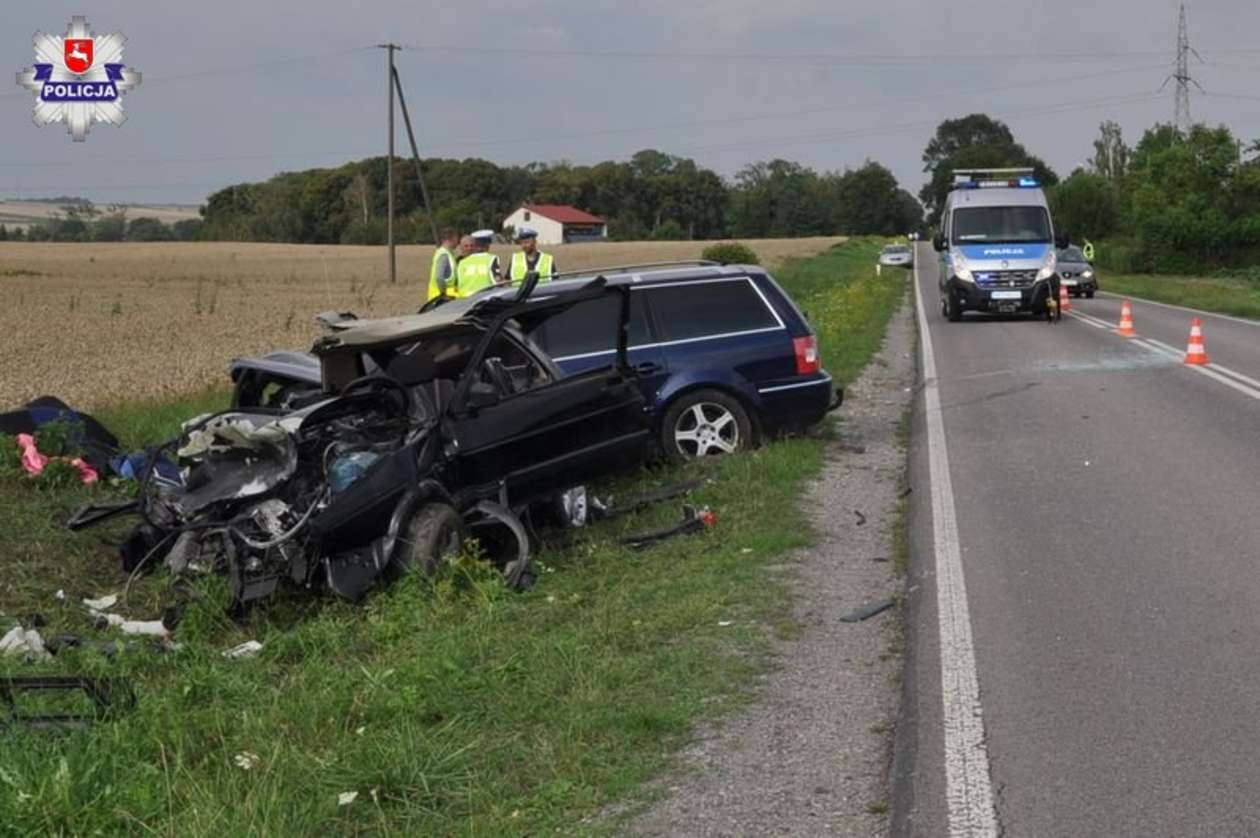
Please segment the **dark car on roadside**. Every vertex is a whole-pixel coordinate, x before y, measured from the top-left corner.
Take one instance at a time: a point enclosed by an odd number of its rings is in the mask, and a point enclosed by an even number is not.
[[[1073,245],[1057,250],[1057,263],[1061,286],[1067,289],[1071,296],[1093,298],[1099,287],[1097,273],[1092,264],[1087,260],[1079,247]]]
[[[155,461],[168,460],[178,468],[173,479],[146,472],[135,503],[76,514],[73,528],[129,511],[142,516],[123,551],[149,566],[164,563],[176,576],[193,568],[219,568],[228,575],[237,607],[267,596],[281,583],[332,591],[352,601],[409,565],[431,570],[446,556],[460,552],[466,535],[472,535],[514,586],[530,583],[530,541],[524,523],[532,508],[584,482],[646,459],[652,438],[651,418],[626,348],[631,291],[600,278],[529,298],[528,291],[458,300],[426,313],[382,319],[329,321],[330,333],[315,343],[310,356],[290,354],[253,368],[239,367],[234,408],[187,423],[179,436],[152,452]],[[603,302],[619,315],[603,324],[614,350],[581,372],[563,372],[527,335],[572,307]]]
[[[599,271],[609,288],[628,290],[627,354],[651,416],[652,434],[667,457],[678,459],[732,452],[758,443],[763,437],[812,426],[842,402],[843,393],[823,368],[814,331],[804,315],[767,271],[758,267],[703,263],[607,268]],[[574,305],[525,331],[530,341],[566,375],[582,375],[608,364],[617,352],[615,338],[621,297],[607,296]],[[318,366],[301,353],[274,353],[257,359],[238,359],[232,366],[237,405],[262,404],[318,384]],[[530,299],[538,304],[591,282],[590,273],[538,285]],[[495,289],[489,296],[512,295],[512,289]]]

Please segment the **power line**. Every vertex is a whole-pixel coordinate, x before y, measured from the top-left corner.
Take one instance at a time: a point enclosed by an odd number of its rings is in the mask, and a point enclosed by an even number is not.
[[[978,87],[971,86],[900,97],[890,97],[789,111],[783,111],[649,125],[623,126],[575,132],[554,132],[546,134],[505,138],[455,140],[431,147],[436,151],[525,144],[685,129],[771,120],[779,120],[826,113],[841,112],[976,94],[1093,79],[1161,68],[1164,64],[1145,64],[1057,78],[1046,78]],[[114,159],[99,158],[85,159],[84,164],[99,165],[137,164],[158,165],[173,163],[196,164],[202,163],[332,156],[370,157],[371,152],[364,150],[295,152],[205,157],[148,158]],[[65,162],[19,163],[0,163],[0,168],[64,167]]]
[[[165,84],[193,81],[230,75],[248,74],[259,70],[282,66],[290,66],[297,68],[309,62],[360,53],[372,49],[372,46],[358,46],[322,52],[296,55],[247,64],[236,63],[192,72],[163,76],[146,68],[143,87],[147,89]],[[19,98],[30,98],[30,94],[23,91],[0,93],[0,99]]]
[[[859,137],[876,136],[934,126],[939,120],[929,119],[890,125],[871,127],[840,132],[759,139],[731,145],[685,148],[676,151],[690,153],[715,152],[770,145],[804,145]],[[1065,102],[999,112],[994,115],[1007,119],[1025,116],[1036,116],[1066,113],[1127,104],[1153,101],[1161,98],[1159,93],[1144,92],[1136,94],[1098,98],[1093,100]],[[50,190],[73,188],[85,189],[138,189],[198,186],[203,187],[216,187],[222,184],[184,183],[168,183],[161,185],[110,184],[89,186],[67,184],[23,186],[23,191]]]
[[[718,146],[692,147],[675,150],[681,153],[699,154],[735,150],[763,146],[801,145],[880,135],[924,128],[938,124],[938,119],[934,118],[891,125],[820,134],[765,138]],[[1123,96],[1107,97],[1094,100],[1058,103],[1054,105],[994,112],[995,116],[1007,119],[1014,117],[1066,113],[1124,104],[1153,101],[1161,97],[1156,93],[1145,92]]]
[[[597,50],[513,48],[461,46],[415,43],[402,45],[402,49],[419,53],[434,52],[441,53],[510,55],[543,59],[593,59],[659,61],[663,60],[737,62],[827,63],[848,66],[868,66],[879,67],[930,62],[984,63],[998,61],[1102,61],[1144,57],[1158,57],[1167,54],[1157,50],[1066,52],[1042,52],[1026,51],[1001,53],[985,51],[958,53],[783,53]],[[1260,48],[1236,48],[1216,51],[1220,54],[1260,54]]]
[[[1238,94],[1218,92],[1209,92],[1205,91],[1203,94],[1205,97],[1252,101],[1260,101],[1260,95],[1248,94]]]

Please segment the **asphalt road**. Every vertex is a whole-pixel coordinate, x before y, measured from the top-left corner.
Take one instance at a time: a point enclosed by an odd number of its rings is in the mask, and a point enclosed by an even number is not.
[[[1193,312],[1134,301],[1137,341],[1123,339],[1090,318],[1117,323],[1120,299],[1073,300],[1076,314],[1060,323],[977,318],[951,325],[938,314],[935,253],[921,244],[917,275],[937,376],[923,382],[911,443],[911,615],[906,692],[895,767],[894,828],[903,835],[1000,834],[1015,836],[1260,835],[1260,444],[1260,326],[1203,315],[1207,353],[1220,367],[1203,374],[1180,364]],[[956,635],[940,643],[947,626],[958,626],[958,604],[942,593],[946,557],[937,520],[949,509],[952,503],[970,644],[983,723],[983,743],[967,750],[949,697],[967,657]],[[972,789],[996,811],[992,824],[959,819],[965,772],[945,769],[972,758],[987,769],[990,789]],[[932,460],[929,407],[936,398],[951,492],[942,498],[940,460]]]

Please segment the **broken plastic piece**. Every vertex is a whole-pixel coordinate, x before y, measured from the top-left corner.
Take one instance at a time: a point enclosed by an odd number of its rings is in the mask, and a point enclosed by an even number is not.
[[[842,622],[856,622],[863,621],[879,614],[886,610],[892,608],[896,601],[892,598],[876,601],[856,609],[840,617]]]
[[[613,498],[592,504],[592,511],[597,518],[611,518],[642,510],[650,505],[686,495],[700,488],[704,480],[696,479],[664,487],[634,496],[620,503],[613,503]]]
[[[230,659],[247,659],[255,657],[263,648],[263,644],[255,640],[249,640],[223,652],[223,657]]]
[[[501,567],[509,585],[516,589],[526,589],[533,584],[533,576],[530,570],[530,548],[528,535],[520,519],[505,506],[491,501],[481,501],[474,508],[474,512],[479,513],[489,521],[478,521],[475,517],[468,522],[474,534],[480,526],[490,523],[500,524],[509,531],[515,542],[506,549],[507,555],[497,557],[496,563]]]
[[[115,594],[111,594],[95,599],[83,599],[82,602],[91,612],[103,612],[108,611],[116,605],[119,597]]]
[[[42,637],[37,630],[16,626],[0,639],[0,657],[9,657],[22,656],[26,662],[35,662],[48,660],[51,656],[45,647]]]
[[[97,613],[95,623],[97,628],[114,627],[119,628],[124,634],[167,638],[171,632],[162,620],[150,621],[136,621],[128,620],[116,614],[108,613]]]
[[[717,519],[716,514],[706,506],[698,508],[690,505],[685,505],[683,519],[681,523],[675,526],[623,538],[618,542],[636,549],[643,549],[659,542],[679,535],[696,533],[716,525]]]
[[[79,729],[96,719],[114,717],[135,707],[136,700],[135,694],[127,683],[118,679],[100,679],[76,676],[38,676],[34,677],[0,677],[0,731],[19,725],[36,729]],[[92,702],[91,712],[79,712],[28,714],[20,712],[17,697],[23,693],[64,693],[80,691]]]
[[[88,527],[118,515],[139,511],[139,503],[136,499],[124,502],[109,504],[92,504],[79,509],[67,522],[67,527],[73,531]]]

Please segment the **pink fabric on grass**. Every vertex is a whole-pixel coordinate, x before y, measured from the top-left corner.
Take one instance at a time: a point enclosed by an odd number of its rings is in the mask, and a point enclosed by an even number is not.
[[[35,440],[31,434],[17,434],[17,443],[22,452],[21,459],[22,466],[30,475],[35,476],[39,475],[49,462],[48,457],[42,454],[37,450]]]
[[[18,434],[16,438],[21,452],[21,462],[23,469],[33,477],[41,474],[50,461],[49,457],[39,452],[34,437],[29,434]],[[92,467],[80,458],[76,458],[68,461],[79,471],[79,477],[84,484],[89,485],[98,482],[100,476]]]

